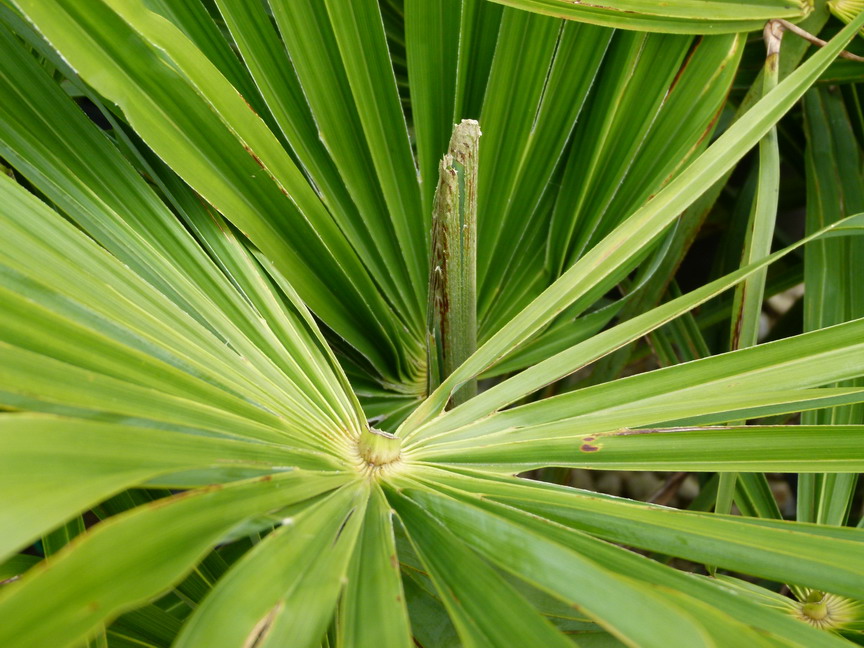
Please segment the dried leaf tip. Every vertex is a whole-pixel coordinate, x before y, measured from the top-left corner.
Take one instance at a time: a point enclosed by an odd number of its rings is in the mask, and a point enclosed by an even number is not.
[[[427,308],[427,390],[430,394],[461,364],[476,350],[477,328],[476,316],[477,174],[480,126],[476,120],[465,120],[454,126],[448,148],[439,166],[439,177],[433,205],[429,286]],[[455,406],[476,394],[476,382],[472,380],[462,386],[452,395],[451,402]]]
[[[451,137],[448,149],[448,153],[458,162],[464,165],[467,160],[473,161],[476,157],[476,148],[478,145],[479,139],[482,134],[478,120],[466,119],[455,125]]]

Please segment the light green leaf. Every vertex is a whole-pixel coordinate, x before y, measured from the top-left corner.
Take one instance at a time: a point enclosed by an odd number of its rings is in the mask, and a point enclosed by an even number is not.
[[[680,511],[548,484],[538,484],[512,478],[478,481],[437,471],[434,479],[461,490],[469,488],[473,498],[494,499],[575,529],[618,543],[714,565],[782,582],[789,582],[859,598],[864,594],[864,559],[864,530],[830,527],[774,520],[746,518]]]
[[[723,0],[680,0],[668,3],[658,3],[647,0],[606,0],[603,5],[590,4],[565,0],[492,0],[502,4],[540,13],[617,28],[676,33],[714,33],[750,31],[760,29],[766,21],[775,18],[784,18],[794,21],[806,17],[813,5],[805,0],[753,0],[746,2]]]
[[[393,524],[393,512],[380,487],[372,486],[359,539],[349,568],[339,616],[339,645],[349,647],[375,646],[382,648],[406,648],[412,645],[412,633],[395,544]]]
[[[491,387],[464,405],[441,415],[420,429],[415,435],[422,438],[475,421],[603,357],[624,345],[659,327],[732,286],[744,278],[818,237],[848,227],[850,232],[860,233],[857,214],[818,232],[790,246],[651,310],[571,346],[541,361],[515,376]],[[615,307],[606,308],[614,314]],[[593,313],[582,320],[593,318]]]
[[[790,408],[781,411],[798,411],[795,405],[818,395],[819,390],[810,390],[809,396],[799,390],[860,375],[864,369],[863,319],[787,339],[641,374],[564,394],[495,414],[475,423],[420,441],[421,445],[476,438],[494,434],[503,435],[514,441],[532,438],[571,437],[662,424],[686,424],[690,417],[700,417],[700,425],[709,414],[724,414],[713,421],[733,421],[765,414],[761,407],[790,403]]]
[[[193,646],[240,646],[250,643],[265,646],[318,646],[325,627],[336,607],[336,600],[363,516],[367,488],[349,486],[283,519],[281,525],[243,557],[219,582],[184,626],[174,646],[185,648]]]
[[[526,442],[477,443],[451,450],[445,446],[417,455],[425,461],[483,466],[515,473],[549,465],[608,470],[805,472],[864,472],[864,426],[793,426],[761,426],[627,429],[614,432],[577,435],[566,437],[534,438]]]
[[[618,638],[635,645],[660,647],[676,641],[695,646],[714,644],[697,617],[669,592],[608,571],[588,558],[538,533],[485,510],[428,490],[410,487],[410,482],[402,482],[401,493],[429,513],[464,542],[499,567],[525,579],[568,603],[573,604]],[[402,510],[397,500],[397,510]]]
[[[18,5],[45,36],[95,89],[118,103],[135,129],[185,180],[256,243],[281,270],[291,276],[295,286],[315,311],[385,371],[398,365],[385,345],[363,342],[369,331],[378,330],[388,341],[400,338],[393,316],[310,185],[263,122],[251,112],[239,94],[177,28],[139,4],[101,0],[84,5],[57,0],[47,3],[24,0]],[[281,213],[280,221],[264,218],[264,214]],[[117,48],[118,41],[129,45]]]
[[[560,648],[572,645],[565,636],[556,631],[550,623],[539,615],[506,581],[449,531],[446,526],[431,516],[410,497],[410,490],[407,497],[394,497],[393,501],[411,541],[436,587],[465,645],[499,647],[538,644]]]
[[[595,560],[597,564],[629,578],[634,578],[687,595],[693,600],[707,602],[716,609],[728,614],[725,631],[737,631],[740,627],[735,625],[734,619],[757,629],[762,637],[766,631],[781,638],[783,644],[807,648],[811,646],[841,646],[849,645],[835,635],[816,629],[774,609],[754,605],[752,601],[742,598],[739,593],[710,579],[683,572],[616,545],[608,543],[586,534],[548,521],[539,516],[494,504],[488,499],[472,498],[474,503],[499,515],[509,516],[513,521]],[[608,496],[521,480],[483,476],[485,484],[480,493],[493,493],[499,485],[504,491],[514,486],[538,489],[529,499],[544,499],[549,492],[575,493],[613,502],[620,500]],[[439,486],[449,483],[448,477],[439,473],[435,479]],[[462,490],[464,483],[454,482],[457,489],[451,492],[467,496],[467,492]],[[738,640],[733,637],[727,641],[733,645]],[[524,501],[516,504],[523,508],[527,506]],[[640,504],[623,500],[634,505]]]
[[[330,469],[334,467],[330,458],[306,450],[260,443],[247,443],[121,424],[111,424],[34,414],[7,414],[0,417],[0,493],[5,504],[0,510],[0,521],[5,529],[0,544],[0,556],[6,556],[95,504],[127,488],[138,486],[159,476],[165,486],[186,487],[224,482],[263,472],[283,471],[295,466]]]
[[[0,592],[0,613],[5,620],[0,630],[0,643],[11,648],[30,648],[34,646],[66,647],[85,637],[96,625],[161,593],[179,580],[216,544],[233,528],[248,518],[304,500],[332,489],[345,481],[345,477],[293,472],[225,487],[214,486],[164,499],[104,522],[78,542],[58,554],[54,560]],[[43,614],[46,605],[55,611],[50,615]],[[125,574],[122,579],[115,578],[118,573]]]

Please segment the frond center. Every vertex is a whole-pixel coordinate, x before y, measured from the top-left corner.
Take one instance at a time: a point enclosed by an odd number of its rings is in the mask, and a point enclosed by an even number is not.
[[[396,465],[401,462],[401,439],[390,433],[370,427],[362,431],[357,441],[357,450],[364,471],[370,474],[377,474]]]
[[[863,605],[859,602],[837,595],[816,591],[812,591],[798,606],[798,615],[800,619],[815,627],[826,630],[838,630],[861,617]]]

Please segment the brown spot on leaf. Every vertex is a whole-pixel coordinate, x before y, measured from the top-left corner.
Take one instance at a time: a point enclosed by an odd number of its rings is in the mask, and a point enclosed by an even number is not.
[[[642,429],[623,429],[612,433],[612,436],[625,436],[647,434],[657,433],[659,430],[651,428],[644,428]]]
[[[688,154],[691,152],[705,140],[713,130],[721,115],[723,111],[722,107],[715,112],[713,117],[707,126],[703,130],[699,138]]]
[[[244,102],[251,111],[258,117],[258,113],[246,99],[246,98],[241,95],[241,98],[243,98]]]
[[[260,159],[249,146],[244,143],[243,146],[244,149],[262,169],[266,169],[265,165],[264,165]]]
[[[266,637],[271,627],[274,620],[284,605],[284,601],[280,601],[277,605],[270,609],[267,613],[256,625],[246,639],[242,648],[254,648],[261,645]]]
[[[395,554],[391,554],[389,557],[390,562],[391,566],[395,569],[399,569],[399,562],[397,557]]]

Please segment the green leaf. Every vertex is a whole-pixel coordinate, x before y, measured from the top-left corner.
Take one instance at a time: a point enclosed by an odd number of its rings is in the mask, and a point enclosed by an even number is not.
[[[417,436],[426,437],[473,422],[601,358],[620,347],[661,326],[667,322],[734,285],[739,281],[819,236],[824,236],[847,225],[851,231],[857,232],[858,216],[853,216],[826,228],[788,247],[699,288],[686,295],[680,296],[654,309],[634,317],[615,327],[597,334],[549,357],[517,375],[492,387],[459,408],[441,415],[418,431]],[[606,307],[613,315],[616,308]]]
[[[566,602],[575,605],[619,639],[640,646],[662,646],[669,641],[686,641],[689,646],[709,645],[713,643],[697,616],[687,609],[688,601],[660,588],[615,574],[599,566],[587,557],[501,516],[436,493],[411,487],[404,482],[401,492],[418,506],[424,508],[464,542],[501,568],[524,578]]]
[[[484,134],[480,150],[479,221],[478,277],[481,300],[478,313],[483,324],[483,337],[496,328],[495,308],[510,302],[525,280],[533,277],[538,266],[542,270],[542,256],[512,255],[517,246],[525,246],[536,228],[531,224],[547,222],[541,212],[528,219],[526,214],[534,214],[544,192],[548,192],[553,173],[592,88],[612,37],[611,31],[508,9],[504,11],[480,121]],[[522,276],[508,271],[526,256],[537,264]]]
[[[499,647],[538,644],[546,646],[565,647],[571,645],[567,638],[558,632],[545,620],[498,574],[452,534],[442,523],[432,517],[413,501],[409,492],[408,497],[394,497],[393,501],[411,541],[432,579],[465,645]]]
[[[755,347],[695,361],[564,394],[495,414],[477,422],[420,442],[420,446],[454,442],[469,445],[481,436],[486,444],[497,435],[510,441],[527,441],[531,439],[573,439],[621,429],[663,424],[686,425],[688,421],[731,421],[763,415],[767,412],[778,413],[776,406],[787,403],[779,412],[801,410],[799,404],[818,397],[821,390],[800,390],[859,375],[864,365],[858,355],[864,348],[860,344],[864,320],[857,320],[830,328]],[[841,395],[825,391],[824,396]]]
[[[730,128],[698,158],[685,169],[649,202],[633,214],[584,256],[536,299],[493,336],[430,396],[401,427],[400,435],[414,435],[418,427],[440,412],[455,389],[462,383],[476,376],[553,319],[571,304],[578,303],[584,308],[598,297],[617,279],[644,247],[654,241],[678,215],[726,172],[750,147],[754,145],[791,106],[854,35],[854,30],[864,22],[864,14],[845,28],[825,47],[789,76]]]
[[[528,483],[513,478],[484,480],[484,485],[437,470],[434,479],[462,490],[470,489],[471,497],[498,500],[550,520],[617,543],[706,563],[782,582],[790,582],[857,598],[862,598],[862,561],[858,556],[864,553],[864,530],[848,528],[834,528],[800,523],[687,512],[545,484]]]
[[[588,111],[586,124],[576,134],[562,181],[566,186],[577,185],[578,191],[562,193],[557,200],[548,233],[548,265],[556,277],[583,255],[586,249],[615,225],[615,210],[608,210],[616,192],[613,187],[621,189],[640,148],[657,120],[663,121],[663,114],[678,79],[688,79],[691,75],[690,66],[682,64],[693,43],[691,37],[622,32],[611,42],[592,101],[605,108]],[[708,47],[699,49],[698,61],[715,59],[716,53],[727,55],[730,49],[728,38],[708,39]],[[665,157],[654,157],[655,167],[645,174],[651,178]],[[626,213],[644,202],[644,198],[624,207]],[[666,173],[658,174],[661,182],[666,179]]]
[[[309,176],[334,219],[384,293],[407,313],[414,307],[410,286],[401,273],[390,272],[387,268],[400,265],[402,260],[381,218],[386,216],[386,211],[367,213],[362,200],[348,189],[356,191],[353,179],[347,182],[340,174],[340,152],[339,146],[331,153],[318,136],[318,128],[297,75],[274,26],[263,6],[236,0],[220,0],[217,4],[236,43],[282,133],[288,141],[302,168]],[[319,109],[316,113],[319,123],[323,118]],[[364,207],[362,219],[357,206]]]
[[[378,330],[388,342],[400,338],[393,316],[310,185],[264,123],[250,111],[240,95],[173,25],[137,4],[96,2],[83,5],[60,0],[48,3],[23,0],[19,5],[42,33],[100,93],[118,102],[132,126],[187,182],[254,241],[283,272],[290,276],[309,306],[384,371],[396,369],[401,361],[392,357],[395,348],[363,341],[371,330]],[[275,213],[283,215],[278,222],[263,215]]]
[[[0,386],[0,402],[15,407],[90,418],[97,417],[100,412],[115,418],[127,417],[148,420],[174,428],[206,430],[220,435],[259,440],[278,441],[286,436],[284,425],[262,424],[230,412],[160,391],[139,386],[86,370],[0,342]],[[312,443],[299,441],[308,447]]]
[[[849,117],[841,99],[825,88],[813,89],[805,96],[804,109],[807,140],[806,161],[807,195],[807,230],[812,231],[864,205],[864,193],[861,188],[861,152]],[[854,269],[864,261],[864,242],[856,239],[836,239],[821,241],[806,250],[805,265],[804,330],[811,330],[864,316],[864,300],[861,295],[860,283]],[[858,474],[840,475],[805,475],[800,478],[797,502],[798,518],[803,521],[844,525],[850,512]],[[805,413],[801,418],[805,424],[864,424],[864,409],[859,405]],[[842,386],[860,386],[864,380],[843,381]]]
[[[101,423],[34,414],[7,414],[0,417],[0,495],[6,503],[0,511],[0,518],[6,531],[0,543],[0,556],[6,556],[95,504],[127,488],[138,486],[159,477],[164,485],[180,488],[224,482],[264,472],[289,470],[291,466],[332,469],[333,465],[328,457],[284,446],[240,442],[129,425]]]
[[[469,2],[429,2],[425,0],[404,0],[405,39],[414,136],[416,141],[416,153],[422,199],[422,215],[431,214],[440,158],[446,151],[453,127],[457,66],[461,34],[460,23],[463,8]]]
[[[330,154],[364,221],[374,245],[387,260],[386,273],[404,275],[408,280],[402,289],[402,298],[412,309],[404,313],[405,323],[414,334],[411,338],[398,334],[393,337],[410,346],[412,337],[421,353],[423,304],[426,279],[426,236],[421,219],[414,217],[420,209],[420,198],[413,161],[404,157],[409,151],[403,115],[394,116],[395,86],[389,65],[386,70],[382,59],[383,31],[379,12],[366,0],[356,9],[338,11],[319,2],[287,2],[274,0],[271,4],[274,17],[315,119],[319,136]],[[358,10],[369,33],[363,36],[351,32],[350,16]],[[377,80],[386,90],[367,104],[358,104],[375,90],[369,85]],[[357,38],[368,38],[370,51],[358,54],[356,49],[363,46]],[[374,151],[362,134],[373,136],[379,149]],[[378,182],[370,181],[368,169],[375,169]],[[386,112],[380,117],[371,109],[376,106]],[[412,174],[413,186],[409,188],[406,174]],[[412,207],[406,212],[391,210]],[[370,66],[364,69],[368,53]],[[413,249],[415,256],[407,256]],[[412,365],[407,371],[416,371]]]
[[[646,0],[606,0],[603,5],[570,2],[566,0],[493,0],[502,4],[540,13],[617,28],[676,33],[715,33],[748,31],[760,29],[766,21],[775,18],[783,18],[795,21],[805,17],[813,7],[809,2],[796,0],[751,0],[747,2],[734,2],[726,0],[679,0],[673,3],[657,3]]]
[[[425,461],[495,467],[514,472],[552,465],[605,470],[712,471],[808,472],[864,472],[864,426],[794,426],[763,426],[626,429],[621,431],[550,439],[533,439],[527,442],[482,443],[447,451],[446,447],[417,455]]]
[[[738,592],[724,586],[715,580],[689,574],[656,562],[634,552],[598,539],[581,532],[552,523],[536,515],[528,515],[509,507],[505,509],[490,503],[474,499],[475,504],[487,508],[500,515],[509,515],[517,522],[552,540],[590,557],[599,565],[622,575],[673,590],[689,596],[694,600],[707,602],[716,609],[724,612],[732,618],[759,630],[762,635],[767,631],[783,639],[786,644],[801,646],[842,646],[847,644],[832,634],[816,629],[774,609],[754,605],[752,601],[742,598]],[[517,484],[522,488],[529,486],[537,496],[530,499],[543,499],[548,492],[582,493],[596,499],[616,501],[618,498],[509,478],[494,478],[495,485],[487,483],[494,480],[484,476],[485,486],[478,492],[491,494],[499,485],[504,491]],[[448,480],[440,474],[435,479],[441,486]],[[734,622],[726,621],[727,629],[735,631]],[[525,509],[527,504],[523,501],[517,504]],[[462,487],[457,482],[456,487],[462,492]],[[734,645],[735,639],[729,641]]]
[[[393,512],[379,486],[372,486],[359,539],[347,575],[347,582],[340,607],[339,645],[350,646],[376,646],[382,648],[404,648],[412,645],[412,633],[396,550],[393,523]]]
[[[769,255],[773,239],[780,191],[780,156],[777,127],[771,129],[759,143],[756,191],[747,225],[741,262],[742,266]],[[731,350],[753,346],[758,342],[767,274],[767,270],[761,269],[736,286],[732,307],[730,345]],[[767,24],[763,33],[767,54],[762,76],[763,82],[762,92],[766,94],[776,87],[779,77],[779,63],[780,47],[784,28],[778,23],[772,22]],[[715,512],[727,514],[731,511],[737,478],[737,474],[732,471],[719,475]]]
[[[750,335],[766,266],[795,249],[754,253],[732,273],[682,296],[677,286],[693,284],[677,268],[720,181],[819,78],[864,19],[860,17],[729,128],[724,104],[748,79],[739,66],[748,30],[771,16],[802,17],[809,9],[793,0],[684,0],[667,6],[624,0],[603,8],[554,0],[512,0],[535,13],[483,1],[197,0],[0,0],[0,410],[0,524],[6,528],[0,561],[42,537],[47,560],[7,562],[13,580],[0,588],[0,644],[6,646],[285,646],[536,645],[838,646],[849,642],[803,623],[767,589],[788,581],[797,596],[805,586],[862,598],[862,529],[749,518],[747,514],[778,515],[765,478],[745,472],[737,482],[741,516],[692,513],[500,475],[545,466],[637,470],[820,470],[822,477],[801,479],[805,518],[823,496],[822,520],[842,522],[853,492],[845,471],[862,470],[861,385],[864,327],[854,273],[862,215],[838,221],[860,191],[860,150],[838,98],[808,106],[808,139],[830,144],[850,200],[839,200],[814,147],[807,153],[811,191],[810,236],[830,259],[788,259],[771,285],[786,287],[806,276],[830,327],[712,358],[726,304],[695,318],[688,311],[745,280]],[[422,404],[427,367],[424,320],[433,172],[453,121],[478,117],[486,134],[480,172],[480,347]],[[834,409],[820,425],[739,424],[740,420],[812,409]],[[677,559],[715,565],[767,583],[749,586],[697,576]],[[444,411],[454,394],[479,376],[494,378],[526,367],[451,410]],[[618,380],[636,342],[638,363],[676,365]],[[387,438],[387,466],[369,452],[369,438]],[[717,492],[716,477],[703,486],[696,509]],[[542,471],[541,478],[581,479],[563,469]],[[793,120],[783,150],[798,150]],[[711,223],[725,221],[725,195]],[[552,7],[577,21],[539,14]],[[796,173],[799,160],[790,154],[783,168]]]
[[[18,554],[10,557],[0,562],[0,580],[5,584],[19,579],[21,575],[40,561],[39,557],[27,554]]]
[[[0,179],[0,193],[5,201],[0,216],[9,246],[0,253],[0,289],[10,307],[3,313],[2,352],[7,358],[4,401],[10,404],[41,402],[55,412],[68,405],[85,411],[88,406],[145,417],[151,414],[164,422],[200,427],[210,421],[220,430],[230,421],[248,430],[254,438],[279,438],[277,430],[292,426],[304,435],[314,428],[325,438],[336,428],[357,427],[357,405],[344,397],[346,385],[308,314],[292,292],[298,308],[292,322],[282,310],[287,350],[271,337],[269,342],[287,356],[290,349],[297,356],[330,357],[330,366],[306,373],[300,363],[288,369],[300,384],[296,384],[241,332],[234,328],[232,342],[256,360],[249,362],[142,279],[6,176]],[[36,381],[43,387],[22,394],[26,384]],[[69,384],[70,375],[91,376],[82,382]],[[232,326],[224,318],[217,318],[223,331]],[[83,395],[74,405],[70,401],[77,392]],[[64,339],[77,341],[79,346],[62,344]],[[87,379],[95,383],[90,389],[83,387]],[[211,303],[206,312],[220,313]],[[41,264],[32,264],[33,257],[43,259]],[[319,437],[310,443],[321,446]],[[34,367],[40,370],[25,376]]]
[[[759,152],[756,194],[747,227],[741,264],[745,266],[769,255],[774,234],[780,190],[780,156],[777,131],[776,127],[771,129],[759,143]],[[757,341],[767,271],[760,270],[736,287],[732,317],[731,350],[755,345]],[[763,93],[767,94],[776,87],[779,73],[779,56],[780,38],[770,28],[765,31],[768,53],[763,73]]]
[[[65,647],[86,636],[96,625],[161,593],[178,580],[233,528],[245,519],[301,501],[332,489],[347,480],[345,476],[304,474],[294,472],[224,487],[214,486],[160,500],[103,523],[80,541],[58,554],[54,560],[0,592],[0,613],[6,621],[0,628],[0,641],[11,648],[45,645]],[[48,604],[55,612],[47,618],[41,611]],[[125,578],[115,578],[120,572]]]
[[[404,114],[400,104],[390,56],[386,44],[378,2],[374,0],[359,0],[349,3],[325,0],[331,26],[365,137],[398,243],[401,249],[413,288],[416,304],[421,306],[427,273],[425,252],[428,248],[428,220],[415,217],[420,208],[417,172],[411,150]],[[297,1],[292,3],[292,11],[296,10]]]
[[[163,16],[177,26],[226,77],[231,83],[254,107],[259,114],[265,111],[252,77],[232,50],[230,41],[226,40],[220,31],[220,27],[214,20],[204,5],[196,2],[172,2],[168,0],[144,0],[144,4],[151,10]]]
[[[236,563],[193,614],[173,645],[180,647],[211,645],[243,645],[250,643],[265,646],[282,646],[288,642],[297,646],[318,646],[322,634],[336,607],[336,600],[363,517],[366,488],[350,486],[281,520],[281,525]]]
[[[122,648],[139,648],[143,646],[155,648],[168,648],[181,626],[181,622],[154,604],[150,604],[122,615],[112,623],[108,635],[111,648],[118,645]]]

